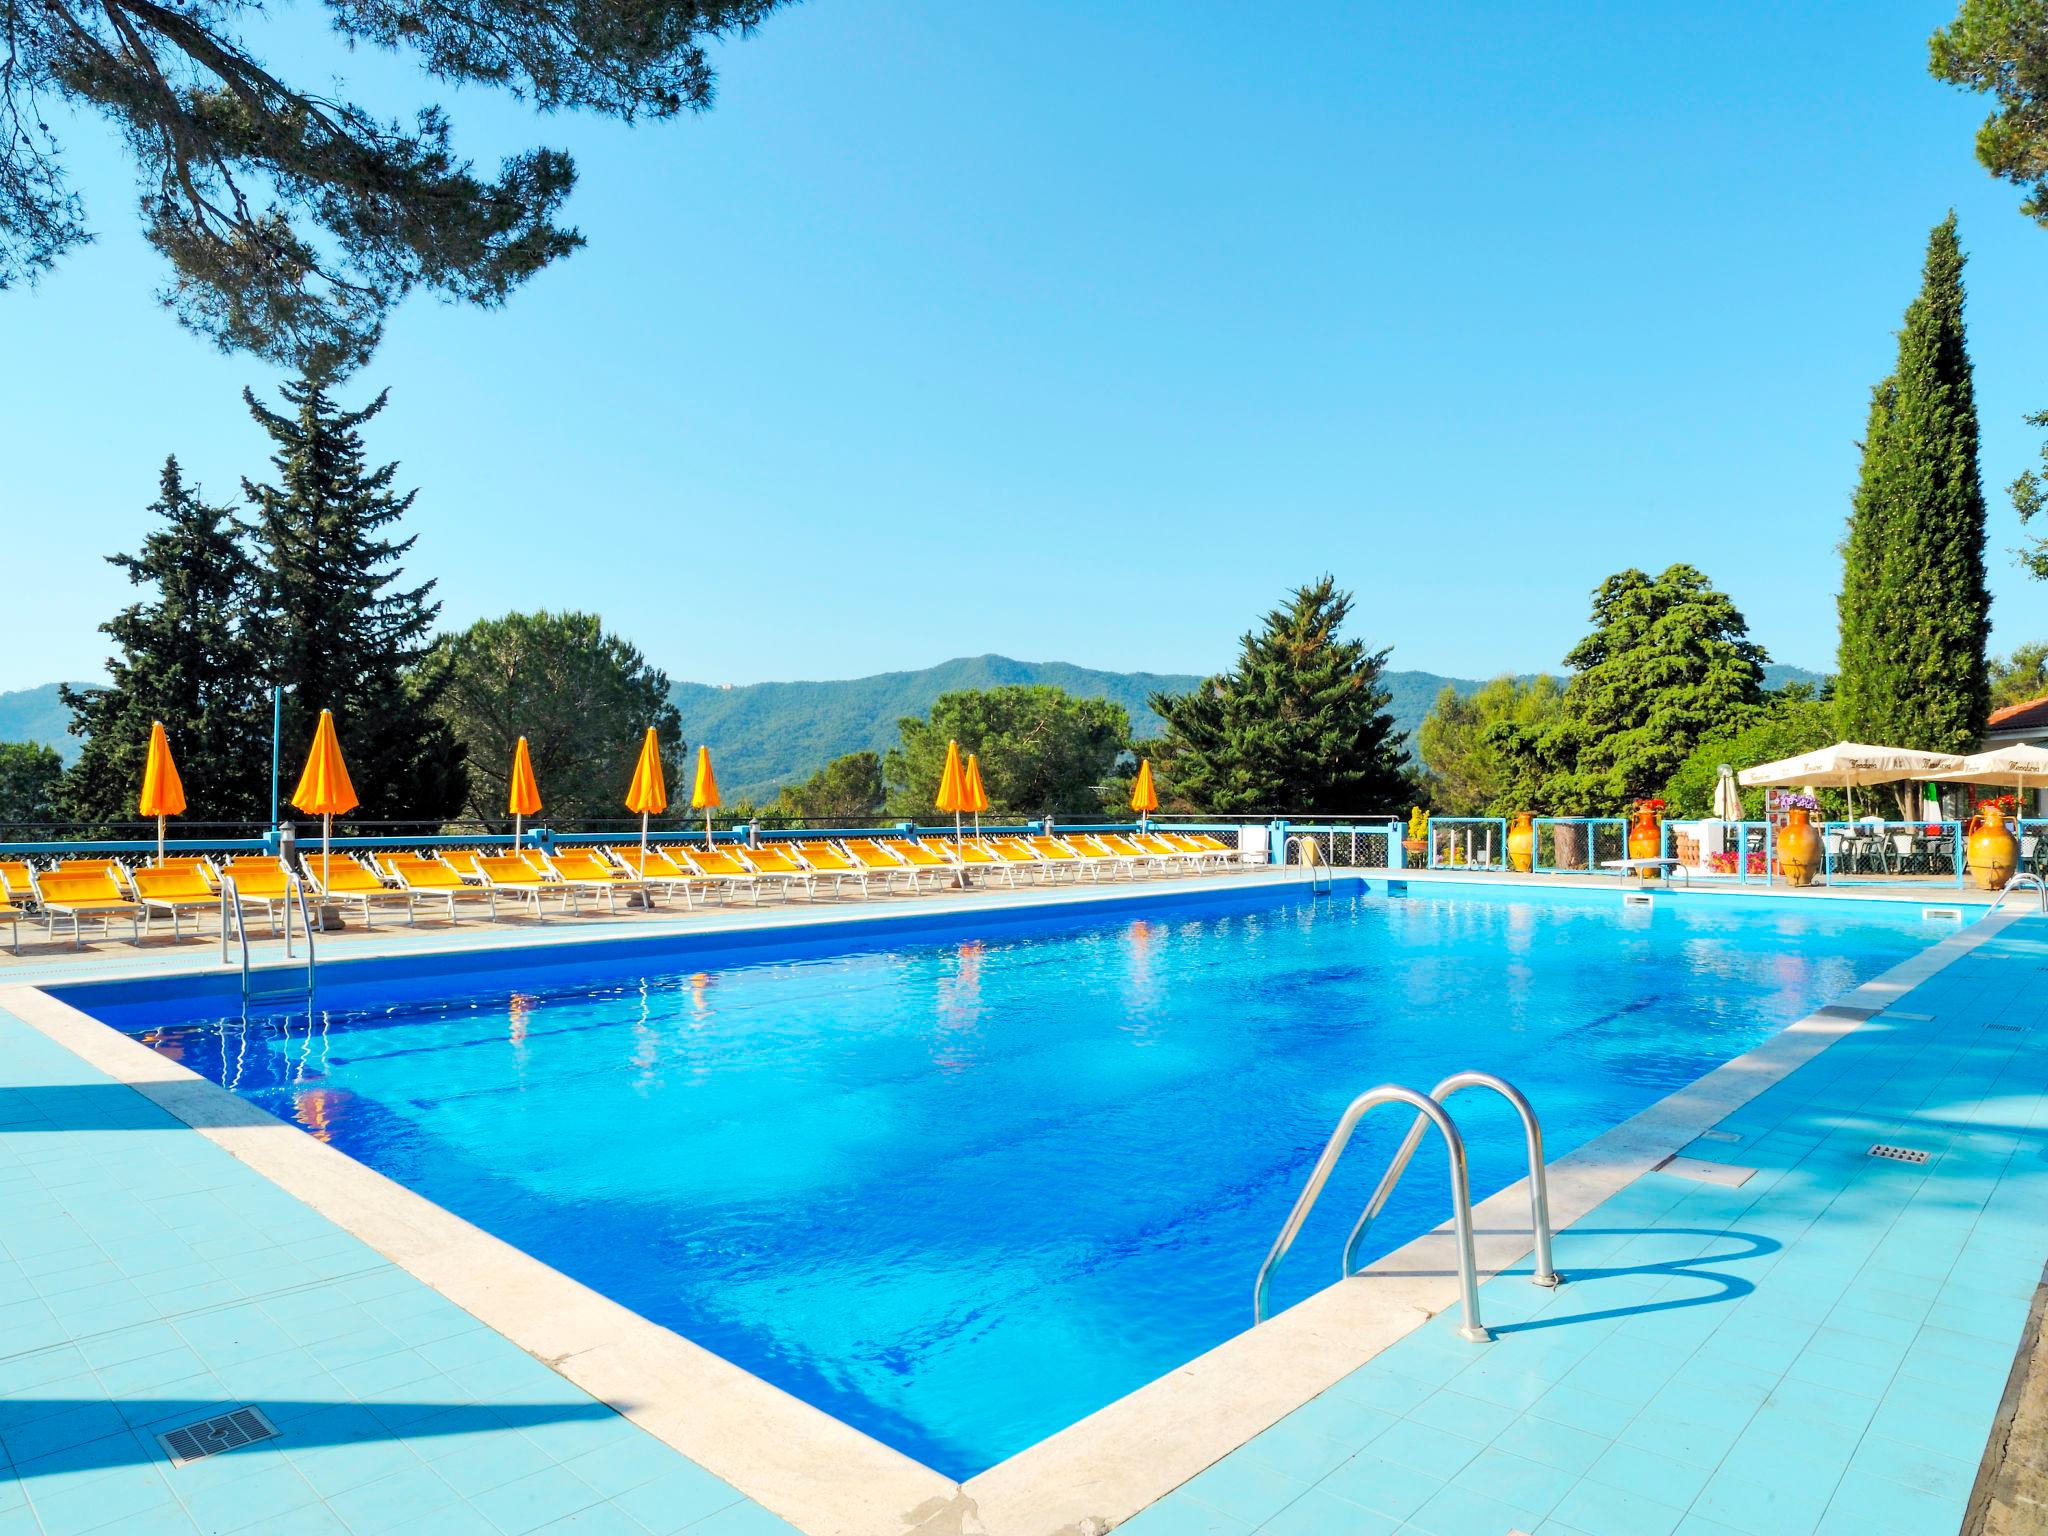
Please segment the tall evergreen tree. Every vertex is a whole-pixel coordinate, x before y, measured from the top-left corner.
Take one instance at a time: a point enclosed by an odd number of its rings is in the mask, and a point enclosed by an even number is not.
[[[1930,234],[1921,291],[1906,312],[1895,373],[1876,387],[1844,551],[1844,579],[1839,602],[1838,713],[1847,738],[1938,751],[1972,751],[1990,708],[1986,652],[1990,602],[1985,573],[1985,509],[1978,464],[1979,429],[1964,324],[1963,257],[1953,212]]]
[[[1389,649],[1370,651],[1362,641],[1338,638],[1353,601],[1327,574],[1266,616],[1263,629],[1243,635],[1238,666],[1185,695],[1154,694],[1150,705],[1168,724],[1161,748],[1168,796],[1212,813],[1290,811],[1330,814],[1390,812],[1406,802],[1415,787],[1408,757],[1388,710],[1390,695],[1380,682]]]
[[[433,581],[405,588],[401,563],[415,538],[393,539],[388,533],[412,505],[416,492],[394,493],[395,464],[368,468],[360,428],[385,407],[385,393],[353,413],[339,408],[319,375],[309,375],[282,388],[289,412],[270,411],[248,390],[243,397],[256,420],[277,445],[275,486],[243,481],[253,515],[245,528],[255,549],[257,590],[270,680],[287,687],[283,740],[287,755],[308,745],[321,708],[333,710],[364,819],[440,820],[458,814],[467,791],[462,749],[436,711],[445,674],[420,667],[439,605],[431,600]]]
[[[164,722],[185,785],[189,820],[244,821],[262,815],[268,758],[260,680],[247,626],[253,574],[229,509],[208,504],[184,482],[174,456],[162,466],[158,499],[150,507],[164,522],[145,537],[139,554],[108,557],[137,586],[152,589],[148,599],[127,606],[101,627],[119,649],[107,662],[108,687],[61,690],[73,713],[71,732],[85,739],[80,755],[65,777],[60,799],[67,816],[81,821],[134,820],[152,721]]]

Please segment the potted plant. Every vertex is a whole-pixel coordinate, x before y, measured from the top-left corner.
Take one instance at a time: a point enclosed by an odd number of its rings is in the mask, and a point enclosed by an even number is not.
[[[1429,816],[1420,806],[1412,808],[1408,819],[1406,836],[1402,839],[1402,845],[1407,861],[1411,866],[1426,862]]]
[[[1804,793],[1778,796],[1775,803],[1785,813],[1785,825],[1776,833],[1776,849],[1778,865],[1790,886],[1807,887],[1822,873],[1824,866],[1824,845],[1820,829],[1812,824],[1812,816],[1819,810],[1818,800]]]
[[[1967,844],[1967,861],[1969,870],[1981,890],[2001,890],[2011,878],[2016,868],[2018,853],[2018,840],[2007,820],[2016,810],[2016,796],[2000,795],[1977,802],[1969,825]]]

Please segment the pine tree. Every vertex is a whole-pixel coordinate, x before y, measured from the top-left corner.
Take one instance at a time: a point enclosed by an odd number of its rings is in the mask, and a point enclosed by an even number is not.
[[[1381,677],[1389,650],[1369,651],[1362,641],[1337,638],[1353,602],[1327,575],[1266,616],[1263,630],[1243,635],[1238,665],[1185,695],[1153,695],[1151,705],[1169,727],[1160,749],[1170,799],[1208,812],[1388,813],[1411,798],[1415,782],[1401,736],[1396,735]]]
[[[466,788],[461,749],[435,711],[441,686],[439,673],[419,667],[439,605],[429,599],[435,583],[403,587],[401,561],[415,541],[386,536],[413,503],[416,492],[394,493],[395,464],[368,468],[360,428],[385,406],[384,393],[354,413],[338,407],[320,376],[310,375],[282,388],[290,413],[271,411],[245,390],[249,411],[278,446],[272,460],[278,484],[243,483],[254,516],[244,527],[255,548],[258,596],[269,680],[286,687],[283,745],[288,760],[309,745],[320,709],[332,709],[365,820],[442,820],[459,812]]]
[[[1986,655],[1990,602],[1985,573],[1985,507],[1978,466],[1979,430],[1964,323],[1963,257],[1953,212],[1930,234],[1921,291],[1906,312],[1895,373],[1876,387],[1847,537],[1840,616],[1838,711],[1847,738],[1938,751],[1970,751],[1978,742],[1990,706]]]
[[[61,691],[73,713],[72,734],[86,738],[78,759],[65,777],[61,797],[66,815],[76,820],[104,822],[134,820],[152,721],[164,722],[186,791],[188,821],[248,821],[263,814],[267,777],[266,711],[247,625],[253,574],[228,508],[207,505],[195,489],[187,489],[174,456],[162,467],[158,500],[149,508],[165,522],[144,539],[140,554],[108,557],[137,586],[154,589],[150,599],[128,606],[100,627],[119,649],[107,662],[108,687]]]

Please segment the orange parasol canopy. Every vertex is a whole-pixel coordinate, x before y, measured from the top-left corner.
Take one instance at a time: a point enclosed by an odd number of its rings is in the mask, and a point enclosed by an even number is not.
[[[937,810],[959,813],[967,809],[967,789],[957,740],[949,740],[946,758],[935,802]]]
[[[964,775],[965,802],[963,809],[969,813],[977,816],[988,809],[990,803],[984,788],[978,766],[977,755],[970,753],[967,758]]]
[[[139,802],[139,813],[146,817],[182,816],[186,809],[186,798],[169,746],[164,725],[159,721],[152,724]]]
[[[721,804],[720,793],[713,770],[708,746],[700,745],[697,757],[695,777],[691,795],[691,808],[696,809],[718,808]]]
[[[1143,815],[1158,809],[1159,801],[1149,760],[1142,760],[1134,783],[1129,803],[1131,809]]]
[[[340,750],[331,710],[322,709],[311,750],[298,785],[290,802],[301,811],[328,817],[345,814],[359,805]]]
[[[541,810],[542,803],[531,761],[527,738],[522,736],[518,739],[512,764],[508,800],[508,813],[521,818],[536,814]]]
[[[661,814],[667,806],[667,795],[656,729],[648,727],[625,802],[626,809],[644,815]]]

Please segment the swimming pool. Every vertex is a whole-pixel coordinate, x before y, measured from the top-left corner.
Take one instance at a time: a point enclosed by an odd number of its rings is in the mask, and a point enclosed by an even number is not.
[[[1622,907],[1616,895],[1344,884],[1320,900],[1298,887],[1096,911],[958,914],[889,933],[830,931],[716,947],[708,937],[323,966],[320,1012],[225,1017],[218,996],[159,982],[66,989],[62,996],[578,1279],[952,1477],[979,1472],[1245,1328],[1254,1271],[1343,1104],[1379,1080],[1424,1088],[1460,1067],[1496,1071],[1523,1087],[1540,1112],[1554,1157],[1946,933],[1909,906],[1660,896],[1653,908]],[[1280,1306],[1330,1282],[1344,1232],[1406,1121],[1393,1113],[1370,1118],[1274,1289]],[[1476,1197],[1521,1176],[1519,1131],[1503,1104],[1462,1098]],[[1373,1234],[1372,1257],[1434,1226],[1449,1209],[1441,1166],[1421,1157]]]

